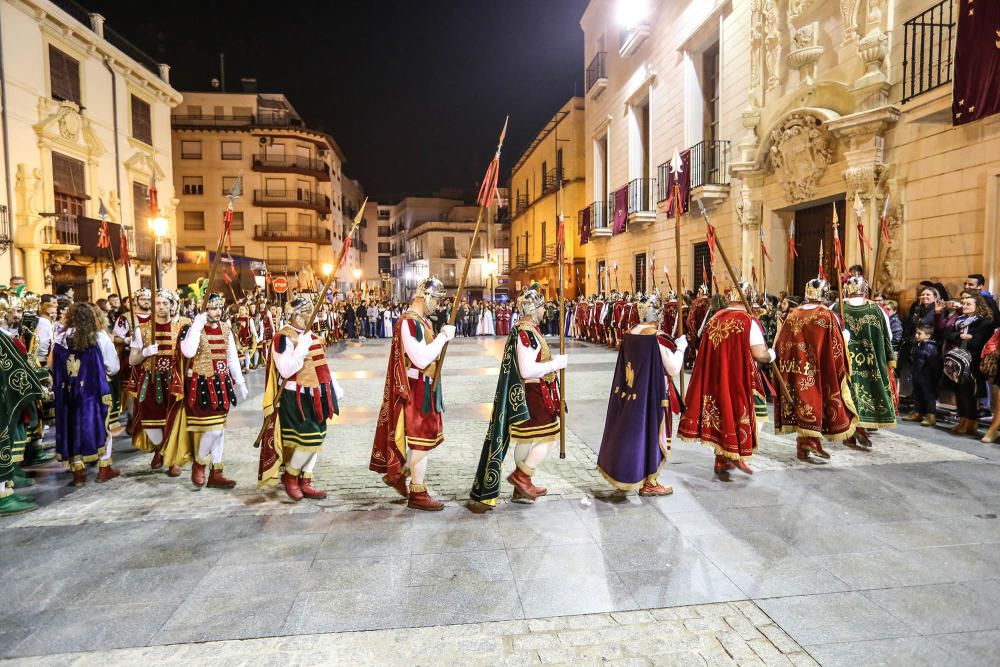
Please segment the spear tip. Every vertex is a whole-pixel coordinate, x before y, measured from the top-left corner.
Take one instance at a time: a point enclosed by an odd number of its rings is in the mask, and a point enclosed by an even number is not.
[[[671,170],[675,175],[679,175],[682,170],[681,164],[681,160],[678,148],[675,145],[674,149],[673,154],[671,161]]]

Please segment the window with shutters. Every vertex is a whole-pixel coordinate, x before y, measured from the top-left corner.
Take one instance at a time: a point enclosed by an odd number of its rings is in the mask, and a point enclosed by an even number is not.
[[[71,101],[82,106],[80,78],[80,62],[50,44],[49,49],[49,70],[51,95],[54,100],[61,101]]]
[[[204,187],[203,182],[203,177],[199,176],[183,176],[182,191],[184,195],[202,195]]]
[[[183,140],[181,143],[181,155],[182,159],[202,159],[202,142],[199,140]]]
[[[85,170],[83,162],[54,152],[52,158],[54,200],[57,214],[85,215],[86,207],[86,202],[89,198],[86,192],[85,181]]]
[[[268,212],[266,215],[266,229],[274,231],[283,231],[287,230],[287,214],[282,212]]]
[[[710,261],[710,250],[707,242],[694,243],[693,254],[694,260],[693,267],[693,278],[692,285],[700,286],[705,283],[711,288],[714,281],[713,272],[713,268]]]
[[[238,178],[237,176],[222,176],[222,196],[228,196],[236,182]]]
[[[635,288],[636,292],[646,293],[648,273],[648,269],[646,263],[646,253],[640,253],[635,256]]]
[[[203,211],[184,211],[184,230],[205,230],[205,216]]]
[[[143,229],[148,229],[148,225],[147,221],[149,216],[148,185],[135,182],[132,185],[133,227],[138,230]]]
[[[242,160],[242,143],[239,141],[221,141],[221,159],[226,160]]]
[[[152,145],[151,111],[149,103],[133,94],[131,100],[132,132],[133,137],[149,145]]]
[[[244,230],[244,212],[240,211],[233,211],[233,218],[231,228],[233,230]]]

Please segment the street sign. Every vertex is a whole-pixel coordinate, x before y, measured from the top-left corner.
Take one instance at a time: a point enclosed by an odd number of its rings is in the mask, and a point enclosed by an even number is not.
[[[279,276],[274,278],[272,282],[272,288],[274,292],[278,294],[282,294],[286,292],[288,287],[288,283],[287,278]]]

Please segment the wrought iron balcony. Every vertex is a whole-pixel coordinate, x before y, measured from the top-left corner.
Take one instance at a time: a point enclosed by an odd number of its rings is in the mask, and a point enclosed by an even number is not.
[[[939,87],[951,81],[953,75],[956,22],[955,10],[953,0],[943,0],[904,23],[902,104],[922,94]]]
[[[728,155],[730,142],[726,140],[714,140],[700,142],[682,153],[682,160],[688,155],[687,164],[682,167],[690,170],[690,187],[691,191],[704,186],[727,186],[730,181],[728,169]],[[661,202],[669,198],[671,194],[668,190],[671,186],[669,179],[671,168],[669,160],[658,166],[657,202]]]
[[[331,244],[330,230],[320,227],[301,225],[256,225],[254,229],[254,240],[264,242],[307,242],[325,245]]]
[[[561,180],[565,178],[561,169],[553,168],[542,173],[543,185],[543,193],[546,194],[554,191],[558,189]]]
[[[627,186],[628,215],[631,216],[644,213],[651,213],[655,212],[655,202],[653,201],[656,188],[657,179],[653,178],[638,178],[629,182]]]
[[[592,236],[611,235],[611,217],[608,212],[613,210],[613,206],[608,200],[591,202],[590,208],[591,232]]]
[[[311,175],[316,177],[323,181],[330,181],[329,165],[323,160],[301,156],[283,156],[279,157],[255,154],[252,161],[252,169],[259,172],[268,173],[278,172]]]
[[[523,270],[527,268],[528,264],[528,253],[518,253],[515,259],[514,270]]]
[[[77,216],[72,214],[61,214],[49,221],[43,229],[43,243],[47,246],[51,246],[57,248],[66,248],[79,247],[79,228]]]
[[[597,52],[586,70],[586,93],[589,98],[596,98],[607,87],[606,56],[606,51]]]
[[[297,190],[254,190],[254,204],[263,207],[288,207],[305,208],[317,211],[321,213],[330,213],[330,198],[319,193],[295,189]]]
[[[529,198],[527,193],[518,193],[516,196],[516,209],[517,213],[525,211],[529,206]]]

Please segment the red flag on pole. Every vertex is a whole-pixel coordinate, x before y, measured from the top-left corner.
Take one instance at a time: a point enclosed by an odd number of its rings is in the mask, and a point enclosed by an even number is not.
[[[770,255],[767,249],[765,239],[765,235],[763,227],[761,227],[759,233],[761,250],[762,252],[762,257],[766,257],[768,261],[773,263],[773,260]]]
[[[130,257],[128,247],[127,237],[124,229],[120,229],[120,245],[119,260],[122,266],[126,269],[130,267]]]
[[[147,192],[147,196],[149,204],[149,216],[155,219],[158,215],[158,195],[157,193],[155,171],[151,177],[150,185]]]
[[[793,260],[798,257],[798,253],[796,248],[795,239],[795,225],[794,220],[791,222],[788,241],[789,253],[789,258]]]
[[[716,262],[716,234],[714,226],[709,222],[707,225],[707,240],[709,252],[710,262],[714,269]]]
[[[101,249],[108,249],[110,246],[110,239],[108,227],[108,213],[105,207],[102,198],[99,202],[99,210],[98,215],[102,222],[99,232],[97,243],[97,247]]]
[[[885,240],[887,244],[891,245],[892,241],[890,236],[888,224],[888,213],[891,193],[887,193],[884,204],[880,220],[880,231],[884,240]]]

